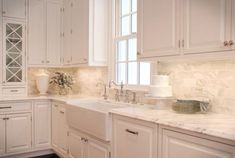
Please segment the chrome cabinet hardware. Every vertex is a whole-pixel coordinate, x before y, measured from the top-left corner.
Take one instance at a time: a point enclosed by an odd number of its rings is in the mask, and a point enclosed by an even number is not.
[[[132,131],[128,129],[125,130],[125,131],[131,134],[138,135],[139,133],[135,131]]]
[[[10,92],[18,92],[18,90],[10,90]]]
[[[231,46],[235,44],[234,43],[231,39],[229,42],[230,47]]]
[[[61,115],[62,114],[66,113],[64,111],[60,111]]]
[[[3,120],[9,120],[9,118],[3,118]]]
[[[88,142],[88,139],[81,137],[81,141]]]
[[[229,42],[228,41],[224,41],[224,46],[228,46],[229,44]]]
[[[137,56],[141,55],[141,53],[139,52],[137,52]]]
[[[0,109],[11,109],[13,107],[10,106],[6,106],[8,107],[0,107]]]

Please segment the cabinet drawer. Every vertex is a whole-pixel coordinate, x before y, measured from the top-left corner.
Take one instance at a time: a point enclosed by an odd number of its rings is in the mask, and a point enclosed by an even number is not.
[[[114,158],[154,158],[155,153],[154,152],[155,148],[156,148],[155,144],[157,140],[155,133],[154,127],[146,126],[137,123],[133,121],[134,122],[130,122],[127,120],[121,120],[118,119],[114,120],[114,129],[113,133],[114,133],[113,137],[114,143]]]
[[[13,88],[4,88],[3,86],[3,90],[1,91],[3,91],[3,95],[8,96],[15,95],[20,96],[18,95],[23,95],[26,91],[27,90],[23,87]]]
[[[161,158],[171,158],[175,157],[180,158],[185,157],[185,156],[187,152],[187,157],[194,158],[235,158],[235,147],[231,146],[221,143],[205,139],[185,134],[164,129],[162,133],[163,133],[162,140],[162,154]]]
[[[31,103],[29,102],[3,102],[5,103],[0,103],[0,112],[11,112],[26,111],[31,111]]]

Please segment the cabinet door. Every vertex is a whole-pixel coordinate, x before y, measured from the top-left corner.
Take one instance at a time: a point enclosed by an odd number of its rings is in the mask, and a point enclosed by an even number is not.
[[[4,20],[3,25],[4,40],[3,43],[3,63],[4,67],[3,71],[3,81],[5,85],[17,86],[21,85],[21,86],[25,84],[25,41],[26,43],[25,36],[25,23],[23,22],[12,20]]]
[[[52,108],[52,145],[53,147],[58,148],[59,142],[59,129],[60,131],[59,126],[59,105],[55,103],[53,103]]]
[[[34,123],[35,135],[34,133],[35,141],[35,147],[46,147],[50,146],[51,140],[50,142],[51,136],[51,103],[49,102],[36,102],[34,105]]]
[[[6,121],[4,119],[5,117],[1,115],[0,116],[0,156],[5,153],[5,141],[6,133],[5,135],[6,129],[6,123],[5,125]]]
[[[179,27],[180,20],[179,15],[179,4],[178,0],[139,0],[138,9],[138,51],[140,54],[139,58],[151,57],[155,57],[173,55],[179,54],[179,34],[180,36]]]
[[[7,17],[16,18],[22,18],[22,19],[26,18],[26,4],[27,6],[26,0],[3,0],[3,16]]]
[[[22,151],[26,151],[30,149],[31,147],[32,140],[31,123],[31,114],[12,114],[14,115],[9,115],[5,116],[7,117],[6,132],[7,130],[6,136],[7,134],[6,141],[7,139],[6,145],[7,143],[7,147],[6,149],[7,153],[12,153]]]
[[[29,28],[28,37],[28,64],[31,65],[44,65],[46,56],[46,41],[45,43],[46,35],[46,31],[45,14],[45,0],[30,0],[29,3],[29,21],[28,30]]]
[[[226,40],[226,13],[225,15],[226,9],[226,4],[229,0],[184,0],[184,27],[183,25],[184,33],[184,53],[201,53],[208,52],[221,51],[231,49],[228,47],[224,47],[224,43]]]
[[[234,44],[232,46],[233,51],[235,48],[235,1],[233,0],[232,1],[232,41]]]
[[[67,126],[66,117],[65,108],[61,107],[59,109],[59,131],[58,129],[59,135],[59,148],[62,154],[66,155],[67,153],[68,148],[67,145],[67,140],[68,130]]]
[[[234,158],[235,156],[235,148],[227,145],[214,142],[196,137],[191,136],[179,133],[166,130],[163,131],[162,153],[162,157],[160,158],[181,158],[186,156],[190,158]]]
[[[148,127],[122,120],[117,119],[115,120],[114,121],[114,127],[113,132],[114,132],[113,136],[114,150],[114,158],[154,158],[154,150],[156,150],[154,146],[154,142],[156,141],[154,136],[154,132],[153,128]]]
[[[72,48],[71,46],[72,58],[72,64],[79,64],[86,63],[88,62],[89,44],[89,1],[87,0],[73,0],[72,5],[72,36],[71,40]]]
[[[79,135],[72,132],[69,133],[68,142],[69,154],[69,158],[84,158],[84,143],[82,139],[82,136]]]
[[[71,1],[73,0],[64,0],[64,15],[63,22],[64,36],[63,51],[64,63],[65,65],[69,65],[71,61],[71,45],[72,47],[71,40],[71,34],[72,36],[71,27],[72,10],[71,8],[72,3]]]
[[[59,66],[60,65],[61,55],[61,46],[62,42],[61,37],[61,13],[62,5],[61,1],[57,0],[48,0],[46,9],[47,15],[46,21],[47,25],[47,48],[47,59],[46,63],[49,65]]]
[[[107,147],[102,143],[96,140],[89,139],[87,143],[87,158],[109,158],[109,151]]]

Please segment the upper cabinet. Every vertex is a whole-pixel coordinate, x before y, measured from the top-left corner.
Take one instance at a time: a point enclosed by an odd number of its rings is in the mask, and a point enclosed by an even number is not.
[[[176,55],[180,53],[179,52],[178,42],[180,39],[179,34],[180,36],[179,27],[180,22],[179,9],[179,0],[139,0],[138,3],[138,54],[142,57],[148,57],[172,55]]]
[[[174,56],[206,53],[230,51],[233,45],[234,37],[234,17],[235,13],[234,12],[235,8],[232,0],[139,0],[138,29],[138,50],[139,58],[163,57],[170,56]]]
[[[26,19],[27,4],[27,0],[4,0],[2,1],[3,7],[3,12],[2,10],[3,16],[4,17],[13,18]]]
[[[226,10],[228,9],[226,6],[229,0],[184,0],[183,3],[183,22],[182,31],[183,33],[182,46],[184,50],[184,53],[196,53],[205,52],[222,51],[230,48],[225,46],[227,41],[229,37],[229,34],[226,34],[228,28],[231,21],[226,22]]]
[[[232,3],[231,7],[232,5],[232,17],[231,15],[232,23],[232,38],[230,39],[232,39],[230,43],[232,45],[232,49],[235,50],[235,1],[233,0]]]
[[[62,1],[58,0],[29,0],[29,28],[28,37],[29,41],[28,50],[28,60],[29,66],[60,66],[61,62],[62,37]]]
[[[67,65],[84,65],[82,64],[93,66],[93,65],[98,66],[105,65],[107,60],[108,47],[109,41],[108,43],[109,19],[109,0],[67,0],[63,2],[65,7],[64,10],[64,64]]]

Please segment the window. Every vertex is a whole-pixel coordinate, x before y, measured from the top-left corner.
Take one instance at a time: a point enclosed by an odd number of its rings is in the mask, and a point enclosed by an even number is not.
[[[115,42],[116,46],[115,59],[115,70],[116,81],[119,83],[123,82],[124,84],[131,85],[149,85],[150,83],[150,63],[148,62],[142,62],[138,61],[137,56],[137,0],[118,0],[116,8],[117,10],[116,23],[117,29]]]

